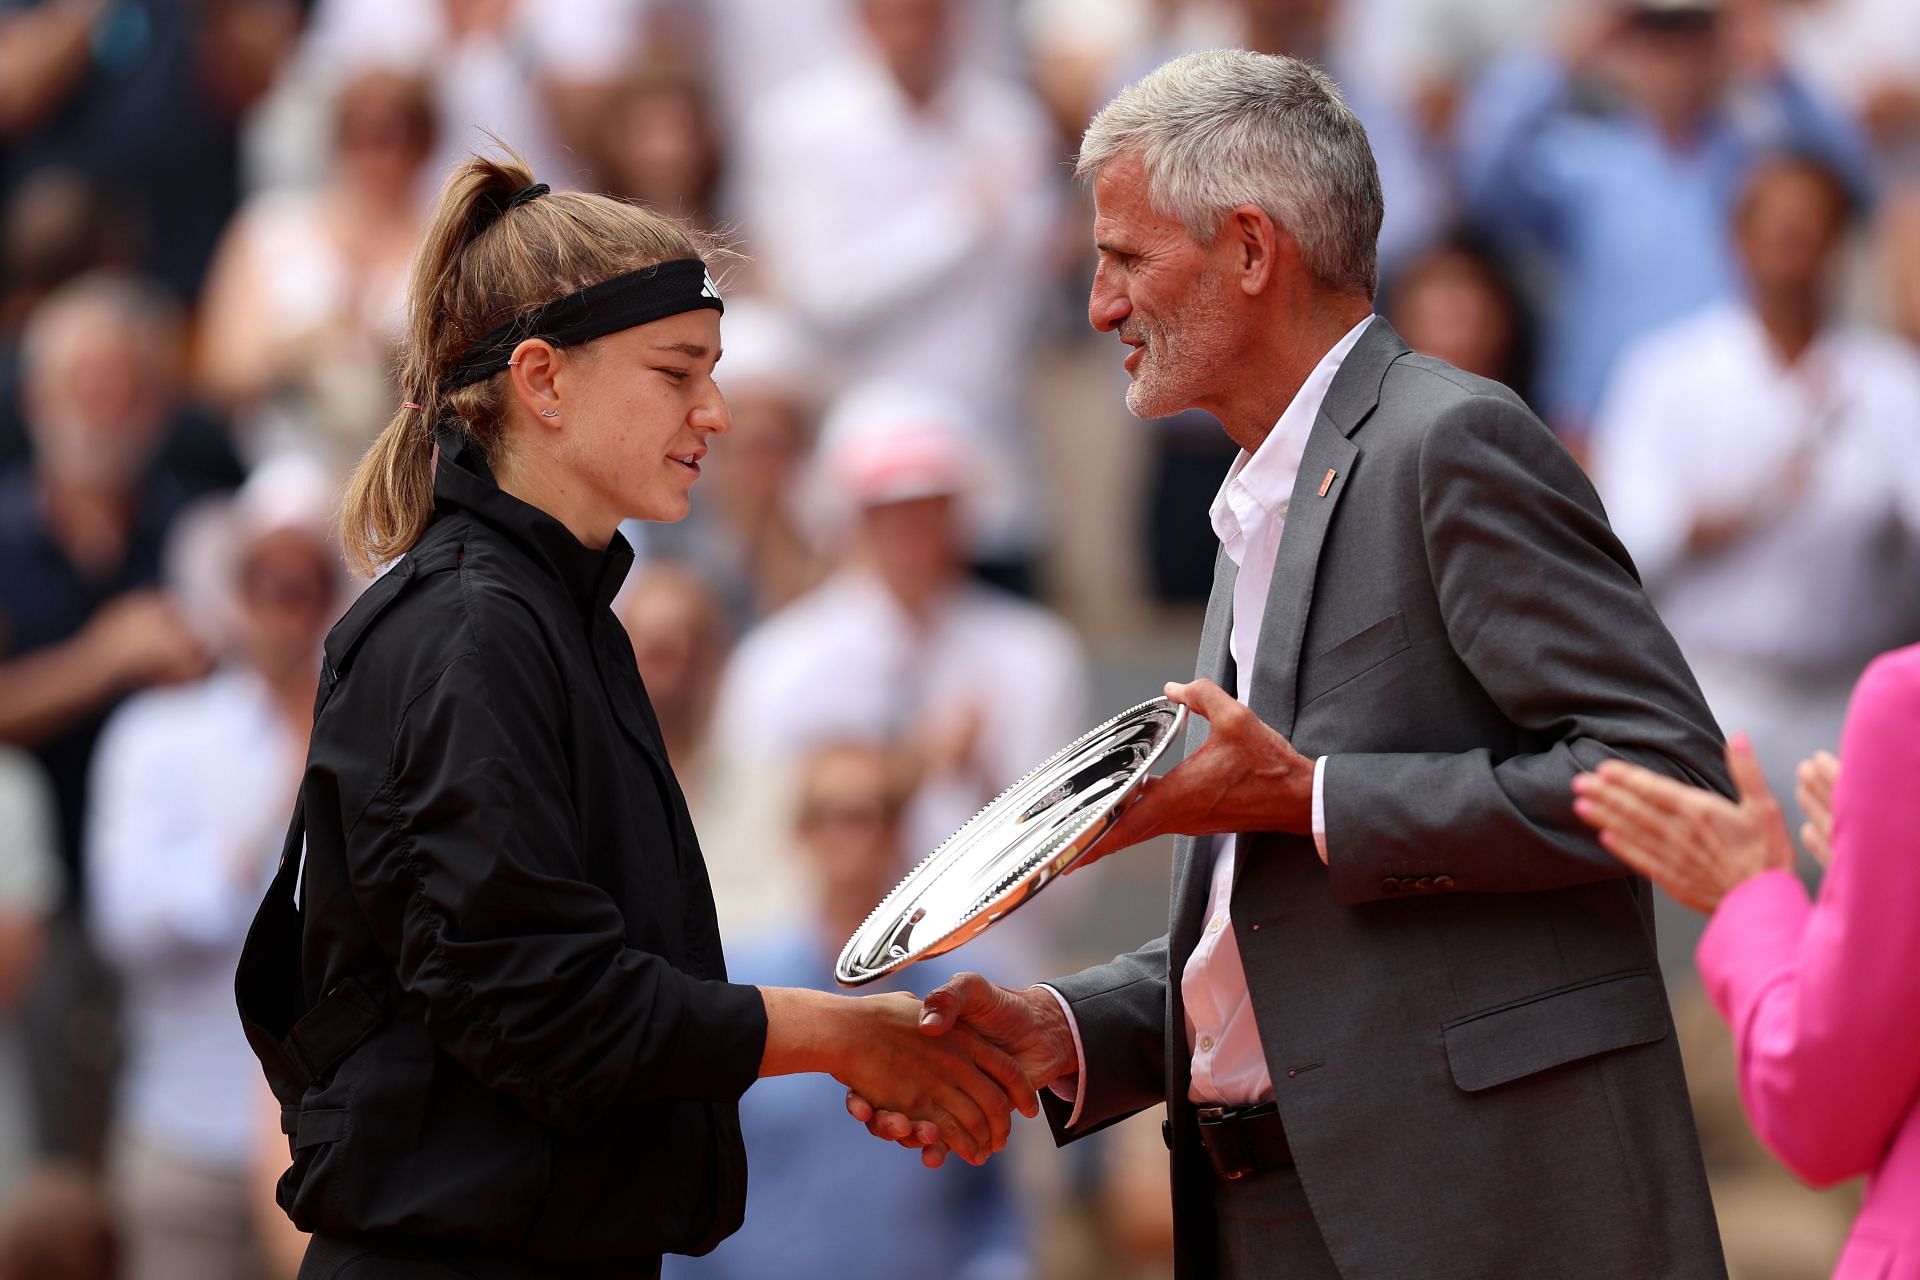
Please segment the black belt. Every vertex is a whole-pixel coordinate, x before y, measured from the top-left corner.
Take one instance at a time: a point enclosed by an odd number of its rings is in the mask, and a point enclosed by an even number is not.
[[[1200,1143],[1207,1152],[1218,1176],[1231,1182],[1252,1173],[1292,1166],[1294,1161],[1276,1102],[1266,1103],[1236,1107],[1200,1106],[1195,1112]]]

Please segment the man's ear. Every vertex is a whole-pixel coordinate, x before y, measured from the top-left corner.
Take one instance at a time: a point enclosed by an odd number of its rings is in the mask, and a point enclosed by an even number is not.
[[[1283,256],[1297,252],[1290,237],[1276,225],[1267,213],[1255,205],[1243,204],[1230,211],[1223,225],[1221,233],[1232,253],[1229,269],[1242,291],[1250,296],[1264,293],[1275,283],[1274,276]]]
[[[548,423],[558,421],[553,415],[559,408],[560,393],[557,381],[561,361],[559,353],[547,340],[537,338],[523,340],[514,351],[509,369],[511,396],[522,405],[536,422]]]

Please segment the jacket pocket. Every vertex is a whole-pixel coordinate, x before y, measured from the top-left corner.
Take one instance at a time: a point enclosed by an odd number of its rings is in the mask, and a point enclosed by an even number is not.
[[[1345,639],[1307,658],[1302,664],[1302,681],[1298,695],[1298,705],[1302,707],[1411,647],[1402,612],[1395,611]]]
[[[1645,970],[1589,979],[1444,1023],[1443,1038],[1453,1080],[1464,1091],[1482,1090],[1604,1052],[1658,1041],[1670,1034],[1671,1021],[1657,976]]]
[[[294,1131],[290,1136],[290,1149],[295,1153],[314,1147],[339,1141],[347,1137],[350,1112],[345,1106],[302,1108],[298,1111]]]

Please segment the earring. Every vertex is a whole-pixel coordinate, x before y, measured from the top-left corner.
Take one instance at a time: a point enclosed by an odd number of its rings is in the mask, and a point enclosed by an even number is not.
[[[542,417],[555,418],[559,416],[559,411],[552,409],[540,411]]]

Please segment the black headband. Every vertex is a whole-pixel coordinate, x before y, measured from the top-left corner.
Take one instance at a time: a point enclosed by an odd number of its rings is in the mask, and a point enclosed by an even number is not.
[[[514,349],[525,339],[538,336],[560,347],[586,342],[611,333],[696,309],[725,310],[719,293],[700,258],[685,258],[666,261],[609,279],[561,297],[496,327],[471,345],[440,383],[442,393],[478,382],[507,367]]]

